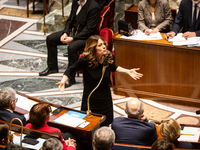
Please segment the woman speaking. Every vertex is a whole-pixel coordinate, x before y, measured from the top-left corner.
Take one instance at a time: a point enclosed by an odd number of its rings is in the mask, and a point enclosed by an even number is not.
[[[114,57],[111,53],[110,51],[106,50],[106,42],[101,36],[97,35],[92,35],[92,36],[88,38],[83,54],[83,58],[82,56],[76,63],[71,66],[65,71],[62,79],[60,82],[56,83],[61,92],[63,92],[65,88],[65,84],[68,79],[70,75],[79,70],[82,70],[83,74],[84,86],[81,109],[83,111],[87,111],[88,107],[87,106],[87,100],[90,95],[90,97],[89,101],[91,112],[106,115],[106,120],[100,125],[103,126],[107,126],[112,123],[113,119],[113,106],[110,88],[109,84],[111,71],[112,72],[118,72],[125,73],[131,76],[134,80],[140,79],[143,75],[139,73],[135,72],[140,69],[139,68],[135,69],[125,69],[119,66],[116,66],[114,62]],[[101,68],[105,68],[105,70],[103,69]],[[93,92],[92,94],[90,93]]]

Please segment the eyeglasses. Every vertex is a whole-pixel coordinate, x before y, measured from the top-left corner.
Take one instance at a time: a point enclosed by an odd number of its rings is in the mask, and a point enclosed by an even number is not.
[[[18,98],[17,98],[14,100],[12,101],[18,102]]]

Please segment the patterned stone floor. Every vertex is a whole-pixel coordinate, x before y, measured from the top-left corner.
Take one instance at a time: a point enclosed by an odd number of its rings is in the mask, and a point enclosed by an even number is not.
[[[68,58],[61,55],[66,51],[66,47],[59,47],[58,55],[59,65],[59,73],[50,75],[46,77],[39,77],[38,72],[46,69],[46,62],[47,52],[45,40],[47,35],[37,31],[36,23],[43,15],[39,13],[31,14],[29,18],[26,17],[26,7],[25,0],[20,0],[21,4],[17,7],[15,0],[0,0],[0,71],[0,89],[9,86],[22,93],[47,101],[72,108],[80,110],[81,100],[83,88],[82,80],[82,76],[76,78],[77,83],[68,89],[64,93],[60,93],[55,83],[61,80],[64,71],[68,64]],[[179,123],[199,125],[199,116],[194,113],[199,107],[192,107],[181,105],[176,105],[172,103],[158,102],[141,98],[145,105],[145,114],[152,120],[159,120],[163,118],[170,117],[175,118],[181,122]],[[124,110],[125,102],[129,100],[132,97],[125,97],[118,95],[112,94],[114,107],[114,117],[126,116]],[[118,0],[116,3],[115,24],[119,19],[124,19],[124,10],[133,2],[137,3],[139,1],[124,1]],[[117,30],[115,25],[115,31]],[[31,1],[29,5],[31,6]]]

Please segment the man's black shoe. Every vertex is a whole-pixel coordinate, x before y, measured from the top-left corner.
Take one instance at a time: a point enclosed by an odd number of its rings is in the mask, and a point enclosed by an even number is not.
[[[69,80],[65,83],[65,86],[66,88],[71,86],[76,83],[75,78],[71,79],[67,79]]]
[[[39,71],[39,76],[47,76],[48,74],[57,73],[58,73],[58,69],[50,69],[47,67],[44,71],[40,72]]]
[[[68,57],[68,52],[67,52],[63,54],[64,57]]]

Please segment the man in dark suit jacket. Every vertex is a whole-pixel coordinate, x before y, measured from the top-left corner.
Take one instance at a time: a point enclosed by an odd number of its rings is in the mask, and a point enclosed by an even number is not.
[[[182,27],[183,37],[186,38],[191,37],[200,36],[200,15],[197,14],[199,14],[200,6],[200,0],[182,0],[182,1],[179,7],[179,11],[176,17],[175,22],[173,26],[171,31],[165,35],[166,40],[167,39],[170,39],[174,37],[179,31]],[[197,5],[196,18],[195,24],[193,17],[194,17],[193,13],[195,12],[195,5]]]
[[[111,126],[112,129],[114,130],[116,138],[115,137],[115,142],[118,143],[132,144],[139,145],[151,146],[157,139],[158,135],[157,134],[156,128],[154,123],[147,122],[147,120],[143,113],[144,111],[143,107],[143,103],[137,99],[130,99],[126,104],[125,112],[127,113],[128,117],[129,118],[125,117],[115,118]]]
[[[96,27],[100,18],[100,14],[99,7],[96,1],[94,0],[73,0],[72,5],[72,7],[70,15],[66,23],[64,31],[60,31],[47,36],[46,43],[47,43],[48,53],[47,65],[48,65],[47,69],[39,73],[40,76],[44,76],[53,73],[57,73],[58,71],[57,49],[57,45],[63,45],[67,44],[68,46],[68,60],[69,62],[68,67],[72,65],[78,60],[79,56],[77,52],[84,49],[86,41],[91,35],[95,34],[96,30]],[[66,82],[66,87],[70,86],[75,83],[75,74],[72,74],[67,83]]]
[[[106,5],[109,1],[110,0],[94,0],[99,4],[100,12],[101,12]]]
[[[7,121],[5,122],[9,122],[14,118],[19,118],[22,122],[25,127],[26,124],[26,119],[24,115],[20,115],[20,114],[14,112],[16,105],[16,103],[18,99],[16,97],[16,93],[12,88],[8,87],[5,88],[0,91],[0,120]],[[16,120],[12,122],[19,125],[21,125],[21,123],[17,120]],[[28,121],[28,117],[27,115],[27,119]]]

